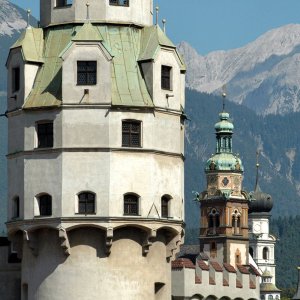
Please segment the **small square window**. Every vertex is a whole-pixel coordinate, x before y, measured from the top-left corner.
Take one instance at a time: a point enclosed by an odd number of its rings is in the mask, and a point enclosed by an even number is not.
[[[162,65],[161,70],[161,88],[165,90],[171,90],[171,75],[172,67],[168,66]]]
[[[77,64],[77,85],[96,85],[97,83],[97,62],[95,61],[78,61]]]
[[[127,120],[129,121],[123,121],[122,124],[122,146],[125,147],[141,147],[141,122],[139,121],[133,121]]]
[[[38,148],[49,148],[53,147],[53,122],[46,122],[44,123],[38,123],[37,126],[37,134],[38,144]]]
[[[19,91],[20,87],[20,68],[18,67],[12,69],[12,92],[16,92]]]
[[[109,0],[109,4],[111,5],[118,6],[124,6],[128,7],[129,5],[129,0]]]

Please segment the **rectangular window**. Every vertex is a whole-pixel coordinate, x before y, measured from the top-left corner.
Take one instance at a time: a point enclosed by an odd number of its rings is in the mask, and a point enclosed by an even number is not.
[[[77,85],[96,85],[97,81],[97,62],[95,61],[78,61],[77,64]]]
[[[20,87],[20,68],[18,67],[12,69],[12,92],[16,92],[19,91]]]
[[[37,132],[38,144],[38,148],[49,148],[53,147],[53,122],[49,122],[47,123],[38,123],[37,126]]]
[[[80,194],[79,193],[78,199],[79,197],[78,213],[81,214],[94,214],[95,212],[95,195],[91,193],[85,192]]]
[[[162,65],[161,70],[161,88],[165,90],[171,90],[171,75],[172,67],[168,66]]]
[[[124,6],[128,7],[129,5],[129,0],[109,0],[109,4],[111,5],[118,6]]]
[[[130,121],[123,121],[122,124],[122,146],[125,147],[141,147],[141,122],[139,121],[132,121],[128,120]]]
[[[56,7],[60,7],[71,6],[73,4],[73,0],[56,0]]]
[[[124,196],[124,215],[138,215],[139,213],[138,201],[138,197],[136,195],[130,194],[128,194]]]

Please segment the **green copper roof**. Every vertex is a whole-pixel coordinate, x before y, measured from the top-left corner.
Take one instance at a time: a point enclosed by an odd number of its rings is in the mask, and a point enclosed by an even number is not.
[[[232,123],[229,119],[229,114],[223,111],[219,115],[220,121],[215,124],[216,136],[217,143],[216,150],[215,154],[209,159],[206,164],[205,171],[216,171],[214,170],[223,171],[232,171],[243,172],[244,169],[241,160],[238,156],[233,154],[232,149],[232,136],[234,127]]]
[[[82,41],[89,42],[100,42],[106,48],[113,58],[111,66],[112,70],[112,105],[139,106],[153,107],[153,103],[149,94],[138,64],[138,58],[141,52],[141,46],[143,38],[142,30],[131,27],[108,25],[94,25],[87,23],[82,25],[71,25],[58,26],[49,28],[44,31],[45,44],[42,57],[44,62],[38,72],[33,89],[24,104],[24,108],[33,108],[53,106],[60,106],[62,103],[62,61],[61,54],[69,48],[74,43]],[[20,38],[16,44],[23,47],[24,39]]]
[[[178,58],[179,62],[181,66],[181,70],[186,70],[186,67],[182,58],[178,52],[177,53],[176,47],[172,42],[161,29],[158,25],[153,25],[155,26],[147,27],[143,28],[142,34],[141,47],[140,55],[138,60],[141,61],[151,60],[155,60],[156,56],[156,55],[161,47],[172,48],[175,52]]]
[[[44,43],[43,36],[43,30],[39,28],[37,28],[27,27],[22,33],[20,37],[10,49],[15,49],[21,47],[24,60],[24,61],[29,62],[35,62],[42,63],[43,61],[43,45],[44,47],[43,41]]]
[[[101,34],[98,29],[89,22],[83,25],[76,34],[72,41],[103,41],[103,38]]]

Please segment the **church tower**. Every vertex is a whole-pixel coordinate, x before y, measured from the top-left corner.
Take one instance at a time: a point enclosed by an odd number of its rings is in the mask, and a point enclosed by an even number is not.
[[[216,151],[207,162],[205,170],[207,181],[207,190],[202,193],[200,201],[201,209],[200,244],[200,251],[206,254],[210,259],[223,263],[228,263],[234,266],[248,264],[248,201],[246,193],[242,190],[243,168],[242,162],[238,155],[233,154],[232,145],[232,138],[234,126],[230,120],[228,113],[223,110],[219,115],[220,121],[215,124],[216,136]]]
[[[184,156],[184,111],[185,66],[174,45],[157,24],[153,25],[153,13],[152,0],[76,0],[41,0],[41,28],[27,28],[11,48],[7,62],[8,76],[7,106],[8,126],[8,235],[22,261],[22,300],[101,299],[148,299],[171,299],[171,262],[182,241],[184,206],[183,166]]]

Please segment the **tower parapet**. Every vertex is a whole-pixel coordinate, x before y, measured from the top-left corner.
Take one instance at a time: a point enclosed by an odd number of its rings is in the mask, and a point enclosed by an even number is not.
[[[88,18],[94,23],[106,23],[124,25],[132,24],[143,27],[153,25],[153,0],[90,0],[86,1],[80,0],[41,0],[40,5],[40,17],[41,26],[43,27],[62,24],[73,23],[83,23]],[[90,4],[91,8],[88,17],[86,7],[87,2]]]

